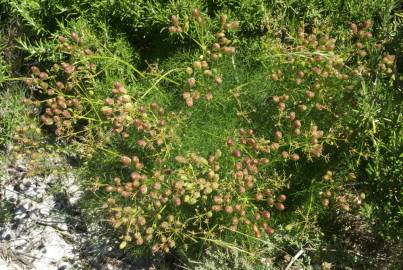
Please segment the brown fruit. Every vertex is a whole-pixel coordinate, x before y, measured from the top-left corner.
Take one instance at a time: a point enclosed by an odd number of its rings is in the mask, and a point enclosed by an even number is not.
[[[214,79],[214,80],[217,85],[221,85],[223,82],[222,78],[220,76],[216,76]]]
[[[186,98],[185,102],[186,102],[187,107],[192,107],[193,105],[193,100],[190,96],[190,98]]]
[[[227,145],[229,146],[233,146],[233,144],[234,144],[232,139],[230,138],[228,138],[227,141]]]
[[[263,198],[263,194],[259,193],[258,192],[255,196],[256,201],[261,201]]]
[[[171,22],[173,26],[179,26],[179,24],[178,17],[176,15],[172,15],[171,18]]]
[[[282,158],[287,159],[289,157],[289,153],[286,151],[282,151],[281,154]]]
[[[271,219],[270,218],[270,213],[267,211],[263,211],[262,214],[263,218],[267,220]]]
[[[197,18],[201,16],[200,13],[201,12],[197,9],[193,9],[192,12],[192,16],[195,18]]]
[[[296,118],[296,113],[294,112],[290,112],[288,116],[288,118],[291,122],[292,121]]]
[[[225,208],[225,212],[230,214],[231,213],[233,212],[233,207],[231,206],[226,206]]]
[[[131,163],[131,159],[130,158],[126,156],[122,156],[121,159],[121,164],[122,162],[123,166],[127,166]]]
[[[78,33],[76,32],[71,32],[71,38],[76,42],[80,41],[79,40]]]
[[[106,192],[110,192],[114,191],[114,187],[112,186],[108,186],[110,185],[106,186],[105,190]]]
[[[295,154],[292,154],[290,158],[291,158],[292,161],[297,161],[301,158],[300,157],[298,154],[294,153]]]
[[[373,26],[373,22],[370,20],[366,20],[365,22],[364,20],[363,27],[365,29],[367,29],[372,27]]]
[[[281,131],[276,131],[275,134],[275,139],[277,142],[281,140],[283,136]]]
[[[31,67],[31,72],[36,75],[39,75],[40,73],[40,69],[38,67],[34,66]]]
[[[196,82],[195,78],[189,78],[188,81],[189,86],[191,87],[195,86]]]
[[[234,150],[232,153],[233,156],[237,158],[240,158],[241,156],[241,152],[238,150]]]
[[[268,226],[269,227],[267,227],[264,229],[265,231],[268,235],[272,235],[274,233],[274,229]]]
[[[278,202],[282,202],[286,201],[287,198],[286,195],[282,194],[278,196],[277,199]]]
[[[285,207],[283,203],[279,202],[277,203],[275,203],[275,205],[276,209],[280,211],[284,211],[285,209]]]
[[[307,110],[307,106],[303,104],[299,104],[301,105],[298,105],[298,110],[301,112],[303,112]]]
[[[351,23],[350,25],[350,29],[351,29],[353,33],[357,33],[358,32],[358,28],[356,24],[355,23]]]
[[[207,92],[207,93],[205,97],[206,101],[211,101],[213,99],[213,95],[211,91]]]
[[[306,96],[310,99],[312,99],[315,95],[315,93],[311,91],[307,90],[309,91],[306,91]]]
[[[64,36],[59,36],[58,39],[61,44],[65,43],[66,39]]]
[[[232,22],[228,24],[227,23],[227,28],[230,29],[234,30],[232,29],[237,29],[239,27],[239,23],[238,21],[234,21]]]
[[[46,72],[40,72],[39,77],[41,80],[47,80],[49,76],[48,75]]]
[[[325,198],[323,198],[321,202],[323,206],[323,207],[327,208],[329,205],[329,199]]]

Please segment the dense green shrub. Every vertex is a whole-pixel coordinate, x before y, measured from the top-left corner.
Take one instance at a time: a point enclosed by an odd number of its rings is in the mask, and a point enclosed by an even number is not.
[[[391,44],[396,30],[391,25],[394,5],[392,1],[308,1],[302,6],[299,1],[208,1],[204,3],[184,1],[62,1],[30,1],[0,2],[26,21],[37,35],[18,39],[28,61],[35,62],[26,81],[34,98],[25,102],[36,106],[45,129],[60,142],[77,145],[76,151],[83,157],[88,195],[84,202],[90,213],[102,216],[115,229],[121,242],[120,247],[132,250],[145,246],[154,252],[185,251],[191,257],[196,256],[202,247],[215,245],[246,254],[289,254],[269,249],[272,244],[289,245],[292,250],[319,245],[319,238],[327,239],[338,232],[328,218],[349,215],[366,218],[371,227],[391,239],[399,239],[401,223],[400,185],[402,136],[400,98],[396,83],[398,51]],[[240,267],[258,262],[252,258]]]

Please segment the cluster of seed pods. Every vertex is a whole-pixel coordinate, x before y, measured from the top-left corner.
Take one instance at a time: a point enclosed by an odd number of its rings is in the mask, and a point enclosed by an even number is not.
[[[285,210],[286,195],[280,193],[275,189],[260,186],[262,181],[259,167],[268,164],[269,160],[265,158],[256,159],[246,156],[242,157],[232,152],[234,159],[233,171],[222,171],[222,166],[229,161],[223,158],[222,151],[218,150],[207,158],[195,153],[188,153],[184,155],[178,155],[174,157],[174,166],[166,164],[161,164],[161,169],[156,169],[150,173],[146,173],[145,166],[137,156],[122,156],[120,162],[125,169],[132,170],[129,181],[119,178],[115,178],[113,183],[106,186],[105,191],[111,194],[104,207],[110,209],[111,213],[110,223],[117,228],[121,228],[123,247],[132,240],[138,245],[146,244],[152,247],[153,252],[160,251],[168,251],[177,244],[178,239],[175,235],[179,233],[185,237],[181,241],[186,241],[186,235],[204,235],[212,231],[207,229],[209,224],[218,220],[222,220],[217,228],[227,227],[231,231],[241,230],[248,233],[253,233],[255,237],[260,237],[263,230],[269,235],[273,234],[274,230],[269,224],[272,207],[280,212]],[[240,131],[245,144],[260,150],[259,142],[253,142],[251,136],[253,132]],[[127,201],[136,207],[124,210]],[[249,198],[253,196],[247,204],[240,197]],[[229,143],[230,149],[233,143]]]
[[[221,26],[220,31],[214,34],[216,41],[205,51],[205,55],[203,57],[207,60],[197,60],[192,63],[193,64],[185,69],[188,76],[186,83],[188,89],[183,91],[182,96],[187,106],[192,107],[202,96],[208,102],[212,100],[214,95],[212,89],[219,86],[223,83],[223,78],[216,70],[211,68],[212,63],[220,58],[224,55],[234,55],[236,51],[235,47],[232,45],[232,41],[226,37],[226,31],[236,29],[239,27],[239,22],[234,21],[227,24],[227,17],[223,14],[220,18],[220,22]],[[169,28],[170,33],[177,33],[183,31],[177,16],[173,15],[171,18],[171,25]],[[192,13],[195,21],[200,25],[204,22],[199,10],[195,9]]]
[[[172,137],[172,130],[167,126],[167,122],[169,122],[169,116],[167,116],[163,107],[154,102],[150,103],[148,106],[140,105],[129,95],[121,82],[115,82],[112,91],[112,97],[104,99],[104,105],[101,109],[102,114],[111,122],[115,133],[121,134],[123,138],[128,139],[131,131],[135,131],[139,137],[136,142],[139,147],[154,150],[158,147],[162,146],[166,140]]]
[[[31,148],[33,149],[39,146],[39,140],[41,133],[41,129],[34,124],[29,124],[31,125],[18,125],[15,130],[15,134],[13,135],[13,139],[16,143],[14,148],[13,149],[17,151],[24,149],[25,152],[29,152]]]
[[[56,126],[55,132],[56,136],[63,136],[61,135],[74,132],[74,126],[77,122],[77,118],[73,116],[80,116],[83,114],[84,108],[79,98],[71,98],[67,99],[62,95],[58,95],[57,97],[51,98],[46,100],[46,105],[44,113],[40,117],[43,124],[49,126]]]
[[[32,89],[48,96],[49,97],[42,102],[32,102],[40,107],[42,103],[46,105],[43,109],[43,113],[40,118],[43,124],[49,126],[55,126],[55,136],[72,135],[77,131],[76,129],[78,120],[85,118],[83,116],[86,105],[80,97],[85,86],[85,80],[93,76],[95,68],[95,64],[74,64],[63,62],[59,64],[54,64],[49,71],[44,71],[36,66],[31,66],[31,78],[26,79],[25,83]],[[72,59],[80,58],[94,54],[85,44],[84,40],[77,32],[72,32],[70,38],[59,36],[60,49]]]
[[[322,206],[327,209],[331,203],[338,209],[342,211],[347,212],[358,208],[366,198],[366,197],[369,192],[365,187],[355,190],[350,190],[346,189],[341,186],[335,186],[331,184],[339,181],[345,183],[349,185],[353,185],[357,179],[357,175],[353,172],[351,172],[346,175],[338,175],[328,169],[322,178],[324,183],[328,184],[328,188],[320,192]]]

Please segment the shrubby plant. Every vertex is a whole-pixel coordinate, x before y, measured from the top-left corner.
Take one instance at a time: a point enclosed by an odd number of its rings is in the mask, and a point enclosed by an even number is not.
[[[118,235],[121,249],[145,247],[154,253],[186,250],[189,254],[211,244],[249,254],[291,235],[303,246],[318,245],[314,240],[329,230],[322,218],[333,215],[362,215],[369,219],[373,218],[379,194],[373,187],[388,191],[388,204],[383,209],[400,208],[394,199],[401,191],[398,185],[399,170],[378,170],[388,160],[397,161],[397,151],[389,151],[400,143],[396,134],[387,132],[388,124],[380,127],[393,142],[378,148],[381,137],[376,131],[383,115],[377,112],[376,94],[395,82],[397,56],[387,52],[377,23],[369,19],[355,22],[345,22],[334,28],[316,21],[315,16],[308,15],[305,21],[295,21],[288,27],[278,25],[294,7],[289,5],[282,14],[279,9],[271,10],[279,19],[271,19],[263,7],[258,13],[260,19],[233,20],[234,15],[246,9],[237,3],[226,3],[218,1],[216,7],[233,6],[233,14],[218,14],[219,7],[207,15],[202,8],[193,10],[187,2],[173,15],[171,9],[150,13],[144,21],[128,23],[135,29],[162,27],[161,35],[166,43],[177,47],[169,57],[150,63],[143,69],[137,68],[140,57],[123,37],[110,36],[107,27],[91,28],[84,19],[66,25],[60,24],[51,41],[19,42],[32,58],[51,60],[51,64],[42,61],[31,66],[31,76],[24,81],[33,93],[34,98],[23,102],[37,107],[42,125],[58,142],[75,145],[85,160],[86,169],[90,170],[89,205],[113,227]],[[39,133],[36,126],[20,126],[13,139],[35,148],[35,138]],[[398,226],[399,210],[394,211],[388,223],[389,232]],[[245,32],[261,34],[258,38],[245,37]],[[112,11],[120,15],[122,2]],[[388,96],[384,102],[395,102],[395,97]],[[253,11],[260,1],[251,1]],[[386,185],[383,177],[394,179]],[[99,5],[109,5],[109,1],[100,1]],[[387,112],[397,120],[402,117]],[[149,5],[139,11],[150,10]]]

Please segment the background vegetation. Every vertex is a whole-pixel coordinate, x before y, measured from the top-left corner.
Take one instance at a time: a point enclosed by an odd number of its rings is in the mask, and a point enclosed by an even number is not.
[[[292,267],[332,269],[401,269],[402,233],[401,177],[403,173],[402,148],[402,13],[399,1],[328,1],[324,0],[280,1],[245,0],[241,1],[116,1],[0,0],[0,88],[0,144],[5,146],[13,142],[23,146],[13,151],[33,151],[51,143],[78,158],[85,192],[81,204],[89,223],[105,222],[111,238],[117,238],[129,257],[162,252],[184,267],[191,269],[288,269]]]

